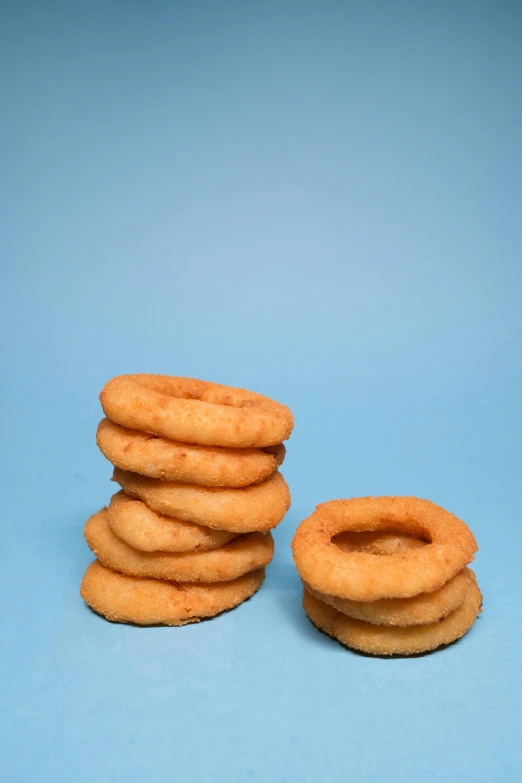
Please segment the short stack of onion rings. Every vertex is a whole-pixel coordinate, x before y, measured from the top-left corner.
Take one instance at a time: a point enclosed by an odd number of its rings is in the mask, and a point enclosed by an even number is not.
[[[179,625],[215,615],[246,600],[261,586],[265,568],[272,559],[274,546],[270,531],[282,520],[291,502],[288,487],[278,470],[286,455],[282,441],[288,438],[293,428],[293,416],[287,407],[255,393],[193,379],[141,374],[115,377],[106,384],[99,397],[106,417],[98,425],[97,444],[104,455],[114,466],[114,479],[123,489],[112,497],[109,507],[91,516],[85,526],[85,539],[97,558],[85,575],[80,594],[95,611],[115,622]]]
[[[473,559],[478,546],[469,528],[458,518],[431,502],[409,497],[379,497],[334,501],[319,505],[313,514],[301,523],[292,542],[295,563],[304,585],[303,608],[314,624],[349,647],[374,655],[406,655],[425,652],[456,640],[470,629],[480,610],[482,598],[473,573],[467,566]]]

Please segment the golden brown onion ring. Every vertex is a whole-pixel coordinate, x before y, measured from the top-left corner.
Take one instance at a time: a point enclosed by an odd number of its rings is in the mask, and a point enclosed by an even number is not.
[[[88,545],[103,565],[131,576],[137,576],[185,582],[200,582],[209,583],[223,581],[230,581],[252,570],[265,567],[273,558],[274,544],[271,534],[252,533],[237,538],[222,547],[208,551],[192,553],[148,553],[133,549],[115,535],[110,528],[107,521],[107,509],[102,509],[88,519],[84,528],[84,534]]]
[[[259,448],[237,449],[180,443],[123,427],[104,418],[98,426],[96,441],[98,446],[109,462],[121,469],[138,473],[149,477],[195,484],[211,487],[243,487],[267,478],[283,461],[286,449],[282,444],[264,449]]]
[[[462,637],[473,624],[481,608],[482,596],[474,578],[469,587],[467,595],[462,605],[443,619],[430,624],[406,627],[376,625],[351,618],[317,599],[305,589],[303,599],[303,608],[313,624],[348,647],[373,655],[411,655],[431,651],[442,645],[448,644]]]
[[[215,529],[238,533],[245,533],[254,531],[265,532],[275,527],[283,518],[290,505],[290,492],[282,475],[277,471],[263,482],[239,489],[208,488],[194,485],[163,481],[142,476],[115,468],[113,476],[114,480],[120,485],[127,495],[138,498],[159,513]]]
[[[266,397],[246,390],[193,379],[162,375],[135,374],[115,377],[106,384],[99,396],[105,416],[120,425],[185,443],[239,448],[275,446],[290,437],[293,427],[293,417],[289,408]]]
[[[111,497],[107,513],[108,523],[114,533],[122,540],[135,549],[146,552],[187,552],[206,551],[222,546],[235,538],[236,534],[230,532],[216,530],[162,515],[147,507],[142,501],[131,498],[121,491]]]
[[[90,607],[111,622],[132,623],[146,626],[160,624],[176,626],[197,622],[201,619],[211,617],[235,607],[253,595],[260,587],[264,579],[264,568],[250,572],[232,581],[212,584],[187,584],[127,576],[105,567],[97,559],[88,568],[83,579],[80,592],[83,598]]]
[[[332,501],[319,505],[313,514],[301,523],[294,536],[292,546],[296,567],[303,581],[319,592],[356,601],[372,601],[384,598],[407,598],[426,592],[437,590],[472,560],[477,548],[476,542],[469,528],[458,518],[431,502],[409,497],[379,497]],[[408,549],[405,554],[385,556],[356,551],[343,551],[331,541],[334,536],[348,530],[353,532],[397,530],[414,537],[428,539],[431,543],[421,547]]]
[[[311,595],[350,617],[374,624],[405,627],[409,626],[433,623],[445,617],[459,607],[465,600],[472,577],[470,569],[466,568],[461,571],[438,590],[409,598],[385,598],[369,602],[359,602],[338,598],[314,590],[305,585]]]

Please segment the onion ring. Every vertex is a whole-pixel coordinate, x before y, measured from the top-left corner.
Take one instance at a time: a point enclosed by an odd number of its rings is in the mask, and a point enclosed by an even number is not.
[[[340,612],[352,618],[378,625],[396,626],[403,627],[433,623],[447,616],[461,605],[466,597],[472,577],[472,571],[466,568],[461,571],[438,590],[409,598],[385,598],[370,602],[357,602],[346,599],[341,599],[314,590],[305,584],[308,591],[313,597],[333,607]]]
[[[287,439],[293,430],[293,418],[289,408],[259,394],[244,390],[199,380],[162,375],[136,374],[115,377],[106,384],[99,396],[105,415],[114,422],[123,426],[186,443],[240,448],[274,446]]]
[[[208,488],[194,485],[162,481],[142,476],[115,468],[113,478],[120,485],[127,495],[138,498],[159,513],[212,528],[237,533],[244,533],[256,531],[266,532],[275,527],[282,520],[290,505],[290,492],[282,475],[277,471],[263,482],[239,489]]]
[[[254,448],[238,449],[204,446],[180,443],[123,427],[104,418],[98,426],[96,439],[98,447],[110,462],[121,469],[164,480],[171,480],[211,487],[243,487],[265,479],[283,463],[286,448],[281,444],[263,449]]]
[[[266,566],[273,558],[274,544],[271,534],[252,533],[235,539],[223,547],[205,552],[187,553],[148,553],[135,550],[117,537],[109,527],[107,519],[107,509],[102,509],[88,519],[85,525],[84,533],[87,544],[103,565],[114,570],[133,576],[145,577],[184,582],[198,582],[209,583],[233,580],[247,572]]]
[[[455,516],[429,501],[406,497],[379,497],[332,501],[319,505],[313,514],[301,523],[293,538],[292,546],[296,567],[303,581],[319,592],[356,601],[372,601],[384,598],[408,598],[422,593],[437,590],[472,560],[477,548],[476,542],[469,528]],[[344,552],[331,541],[334,536],[347,530],[354,532],[387,530],[399,530],[418,538],[426,537],[432,542],[419,548],[409,549],[405,554],[388,556],[369,554],[365,552]]]
[[[376,625],[351,618],[315,598],[305,588],[303,600],[303,608],[313,624],[348,647],[373,655],[412,655],[431,651],[442,645],[448,644],[463,636],[473,624],[481,609],[482,595],[473,577],[464,603],[443,619],[429,624],[406,627]]]
[[[141,501],[131,498],[121,491],[112,496],[107,513],[108,523],[112,531],[122,540],[135,549],[146,552],[187,552],[206,551],[222,546],[235,538],[236,534],[225,531],[215,530],[192,523],[186,522],[162,515],[150,509]]]
[[[162,624],[172,626],[179,626],[199,621],[235,607],[252,596],[260,587],[264,579],[264,568],[250,572],[232,581],[212,584],[186,584],[126,576],[105,567],[97,560],[88,567],[82,582],[80,592],[82,597],[91,608],[111,622],[132,623],[144,626]]]

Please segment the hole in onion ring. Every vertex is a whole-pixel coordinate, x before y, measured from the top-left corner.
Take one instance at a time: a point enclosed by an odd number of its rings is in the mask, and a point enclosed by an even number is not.
[[[380,531],[344,531],[333,536],[331,542],[344,552],[363,552],[384,556],[402,554],[411,549],[423,547],[431,542],[428,536],[415,536],[395,529],[392,528]]]

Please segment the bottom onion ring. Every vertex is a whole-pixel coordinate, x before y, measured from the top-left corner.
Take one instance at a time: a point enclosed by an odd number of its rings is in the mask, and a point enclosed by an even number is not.
[[[128,575],[186,582],[202,582],[207,583],[225,581],[230,581],[252,570],[266,566],[273,558],[274,544],[271,534],[252,533],[237,538],[223,547],[205,552],[187,553],[155,553],[141,552],[132,548],[118,538],[109,527],[107,519],[107,509],[102,509],[87,520],[84,530],[84,534],[88,545],[103,565]]]
[[[260,587],[264,579],[264,568],[252,571],[232,581],[212,584],[186,584],[162,581],[154,579],[130,577],[106,568],[97,559],[88,567],[82,582],[80,592],[86,603],[96,612],[112,622],[131,623],[145,626],[162,624],[170,626],[180,626],[213,616],[237,606],[252,596]]]
[[[107,513],[109,526],[116,535],[130,546],[143,552],[191,552],[211,550],[224,545],[236,537],[234,533],[216,530],[162,515],[147,507],[142,501],[131,498],[121,491],[111,497]]]
[[[474,578],[473,578],[466,597],[461,606],[440,621],[424,625],[405,627],[393,627],[382,625],[375,625],[351,618],[315,598],[305,589],[303,599],[303,608],[314,625],[346,646],[373,655],[412,655],[427,652],[454,641],[463,636],[473,624],[481,608],[482,596]]]
[[[372,601],[383,598],[406,598],[438,589],[473,560],[478,545],[467,525],[452,514],[431,502],[410,497],[375,497],[333,501],[319,505],[313,514],[299,525],[292,542],[295,563],[301,578],[315,590],[331,595],[356,601]],[[344,551],[332,541],[340,532],[380,532],[394,530],[419,538],[426,538],[431,543],[411,549],[400,555],[383,556],[361,551]]]
[[[403,627],[433,623],[447,616],[461,605],[464,601],[468,592],[473,572],[466,567],[438,590],[430,593],[422,593],[417,596],[402,599],[386,598],[370,602],[357,602],[346,599],[337,598],[314,590],[305,584],[308,591],[311,595],[336,609],[349,617],[377,625],[398,626]]]
[[[290,505],[290,492],[282,474],[277,471],[264,481],[247,487],[234,489],[218,488],[210,488],[189,484],[185,484],[154,479],[115,468],[113,478],[122,488],[126,494],[144,501],[148,506],[162,514],[217,529],[238,533],[245,533],[254,531],[265,532],[275,527],[283,518]]]

